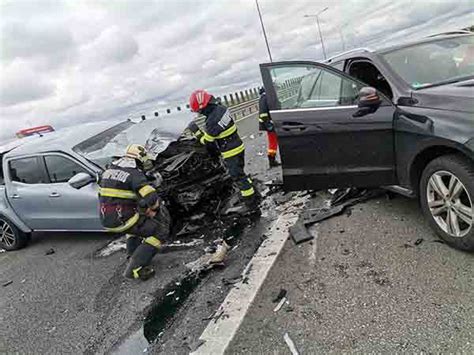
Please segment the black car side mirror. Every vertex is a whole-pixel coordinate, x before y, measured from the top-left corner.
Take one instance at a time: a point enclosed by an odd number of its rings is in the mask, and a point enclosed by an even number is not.
[[[380,105],[382,101],[375,88],[371,87],[364,87],[360,89],[358,96],[359,96],[358,105],[358,109],[353,115],[353,117],[360,117],[376,112]]]
[[[76,189],[79,189],[91,183],[96,181],[96,178],[86,173],[82,172],[80,172],[69,179],[68,184],[72,187]]]

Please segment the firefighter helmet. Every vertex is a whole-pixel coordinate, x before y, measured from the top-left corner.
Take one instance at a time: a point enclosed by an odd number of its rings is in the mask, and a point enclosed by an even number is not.
[[[193,112],[198,112],[205,108],[208,105],[212,98],[212,94],[211,96],[207,91],[200,89],[193,92],[190,97],[190,107]]]
[[[139,144],[131,144],[127,146],[125,157],[136,159],[142,163],[144,163],[151,159],[146,150],[145,147]]]

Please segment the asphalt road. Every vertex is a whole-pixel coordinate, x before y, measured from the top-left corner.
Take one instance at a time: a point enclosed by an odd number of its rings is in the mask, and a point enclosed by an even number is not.
[[[282,337],[287,331],[302,353],[351,352],[474,352],[472,343],[474,328],[473,255],[456,251],[443,244],[433,242],[436,238],[423,220],[415,201],[399,197],[393,200],[379,199],[354,207],[352,215],[336,217],[319,224],[314,231],[319,236],[314,240],[296,247],[288,241],[229,348],[227,353],[290,353]],[[158,275],[147,283],[126,281],[121,276],[126,260],[123,251],[105,257],[98,257],[96,252],[111,241],[110,235],[48,234],[35,236],[28,247],[18,252],[0,253],[0,353],[44,354],[141,353],[146,347],[149,353],[186,354],[197,347],[199,336],[232,286],[222,282],[239,274],[257,249],[273,216],[271,198],[260,220],[231,227],[228,232],[235,235],[233,250],[229,253],[225,268],[213,270],[189,286],[183,277],[186,273],[185,264],[203,255],[203,246],[157,255],[153,261]],[[246,142],[247,169],[253,176],[265,181],[278,175],[278,170],[268,171],[265,154],[265,137],[256,133],[256,120],[249,119],[238,126]],[[144,325],[149,318],[158,323],[164,309],[168,309],[166,325],[156,330],[160,336],[150,346],[144,337]],[[288,291],[289,304],[275,314],[272,300],[282,287]],[[174,298],[183,298],[171,306],[163,301],[171,292]],[[204,239],[212,241],[216,231],[209,230]],[[51,248],[54,254],[46,255]]]
[[[354,207],[350,216],[344,215],[325,221],[311,229],[316,237],[312,242],[295,246],[291,240],[287,242],[238,332],[228,349],[227,354],[288,354],[289,350],[284,340],[284,334],[288,332],[301,354],[328,353],[474,353],[474,255],[458,251],[437,242],[437,238],[424,221],[416,201],[398,197],[392,200],[380,198]],[[282,288],[288,291],[288,301],[279,312],[273,312],[276,305],[272,301]]]
[[[124,280],[121,275],[126,263],[125,253],[121,251],[106,257],[98,257],[96,253],[113,240],[111,236],[103,234],[48,234],[34,235],[29,246],[19,251],[0,253],[0,353],[44,354],[101,353],[116,352],[120,353],[141,352],[148,344],[143,336],[144,319],[148,317],[158,300],[163,299],[171,286],[179,282],[187,272],[185,265],[201,256],[206,243],[215,239],[215,231],[209,230],[204,237],[205,243],[193,248],[157,255],[153,262],[158,275],[147,283]],[[214,271],[204,277],[183,307],[183,311],[176,309],[155,351],[159,351],[161,342],[172,349],[188,349],[188,345],[180,338],[176,340],[173,336],[182,313],[199,297],[206,301],[196,304],[196,314],[209,315],[207,307],[211,307],[225,297],[226,289],[221,287],[221,278],[225,275],[231,276],[239,273],[260,243],[261,232],[268,220],[264,218],[254,223],[245,222],[234,227],[237,247],[230,255],[226,269]],[[265,143],[256,133],[256,119],[249,119],[240,124],[240,130],[247,143],[247,156],[256,156],[248,159],[248,170],[264,179],[268,173],[263,157],[258,155]],[[198,324],[188,326],[189,343],[198,338],[205,323],[199,318]]]

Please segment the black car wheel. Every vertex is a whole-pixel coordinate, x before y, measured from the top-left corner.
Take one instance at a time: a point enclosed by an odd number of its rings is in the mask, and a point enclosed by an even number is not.
[[[438,158],[429,163],[423,172],[420,184],[420,200],[423,211],[429,222],[438,235],[450,245],[456,248],[464,250],[474,250],[474,167],[473,163],[457,155],[447,155]]]
[[[10,251],[19,249],[25,246],[29,242],[28,234],[24,233],[17,228],[14,224],[7,219],[0,215],[0,248]]]

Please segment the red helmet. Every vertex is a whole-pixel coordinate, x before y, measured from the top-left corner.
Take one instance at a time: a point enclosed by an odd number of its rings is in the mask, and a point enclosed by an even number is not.
[[[212,97],[209,93],[204,90],[200,89],[193,92],[190,97],[190,102],[189,100],[190,107],[193,112],[198,112],[206,107],[209,103]]]

